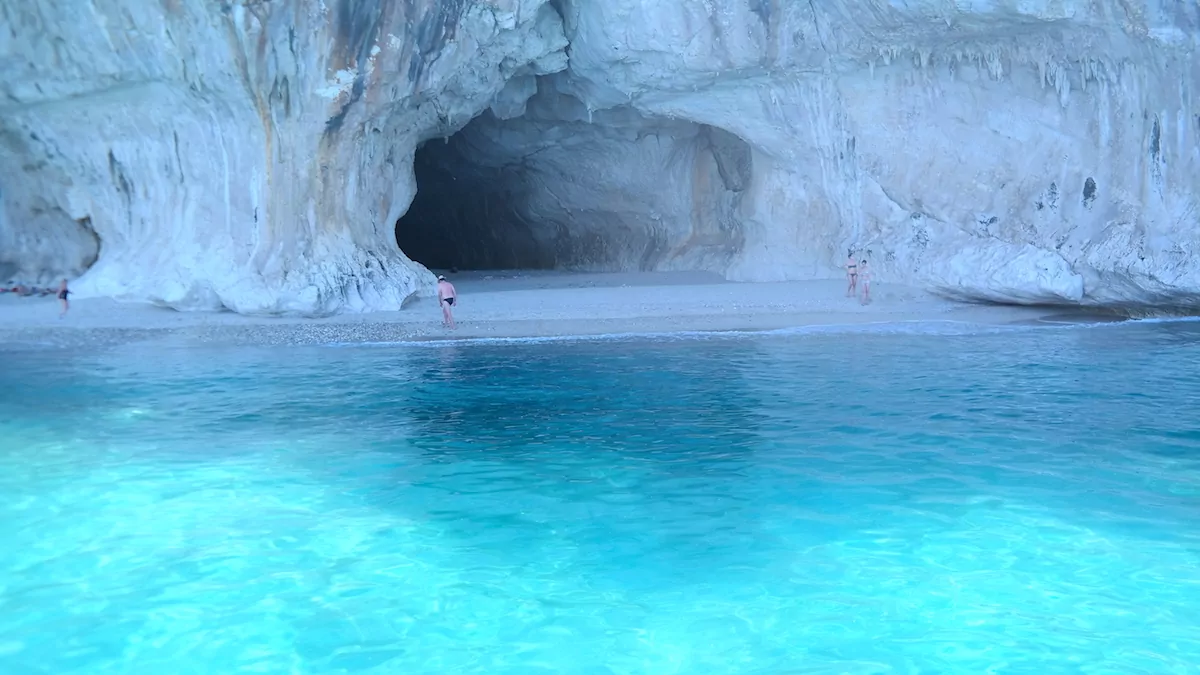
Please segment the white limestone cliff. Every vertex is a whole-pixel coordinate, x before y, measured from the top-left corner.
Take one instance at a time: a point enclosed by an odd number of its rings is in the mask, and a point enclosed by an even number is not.
[[[565,67],[565,43],[558,15],[540,0],[323,2],[97,0],[86,4],[0,0],[0,188],[8,218],[0,233],[0,255],[27,277],[85,274],[75,286],[78,296],[103,295],[142,299],[181,309],[227,309],[249,313],[325,314],[340,310],[394,308],[432,283],[427,271],[405,258],[395,245],[394,224],[413,196],[412,155],[419,142],[451,133],[483,109],[514,75],[548,73]]]
[[[0,259],[39,277],[82,274],[79,291],[151,300],[174,307],[313,314],[393,307],[428,287],[429,275],[396,249],[392,226],[422,189],[400,229],[438,226],[455,233],[425,233],[426,240],[476,262],[595,269],[707,269],[742,281],[836,276],[849,248],[870,257],[878,275],[968,300],[1191,309],[1200,300],[1200,57],[1200,5],[1164,0],[825,0],[821,2],[646,0],[452,0],[233,2],[96,0],[83,12],[42,2],[0,2],[0,154]],[[415,147],[430,138],[427,163],[445,180],[416,186],[412,171]]]
[[[845,1],[782,3],[748,0],[706,3],[564,0],[571,59],[569,71],[543,80],[542,92],[522,118],[474,122],[464,133],[465,154],[496,163],[520,161],[547,187],[528,200],[525,221],[552,232],[570,221],[593,233],[591,267],[708,268],[742,280],[803,279],[835,275],[850,248],[871,259],[878,275],[975,301],[1195,308],[1200,295],[1200,118],[1200,5],[1173,2]],[[732,144],[713,145],[711,129],[747,145],[736,187],[712,179]],[[619,220],[627,231],[653,234],[634,247],[625,233],[593,223]]]

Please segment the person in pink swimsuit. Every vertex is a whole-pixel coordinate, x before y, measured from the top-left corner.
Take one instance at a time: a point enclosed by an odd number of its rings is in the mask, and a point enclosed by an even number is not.
[[[871,303],[870,291],[871,275],[867,260],[863,258],[859,265],[859,274],[862,291],[862,298],[861,303],[864,305]]]

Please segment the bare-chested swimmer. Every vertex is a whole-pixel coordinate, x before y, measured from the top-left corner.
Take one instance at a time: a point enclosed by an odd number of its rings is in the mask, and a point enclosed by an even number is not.
[[[456,301],[456,291],[453,285],[446,280],[444,276],[438,275],[438,298],[443,314],[443,324],[451,328],[455,328],[455,322],[453,317],[452,308]]]

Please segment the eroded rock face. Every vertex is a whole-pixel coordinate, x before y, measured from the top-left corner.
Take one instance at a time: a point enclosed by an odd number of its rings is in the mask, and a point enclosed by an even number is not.
[[[240,312],[322,314],[340,310],[394,308],[432,283],[427,270],[409,261],[394,245],[394,223],[413,197],[412,156],[418,142],[451,133],[484,108],[513,76],[544,74],[565,68],[564,39],[558,14],[538,0],[377,0],[277,1],[111,0],[78,5],[0,0],[6,40],[0,41],[0,194],[8,220],[0,229],[0,257],[19,267],[16,274],[43,280],[62,274],[79,274],[98,258],[76,286],[79,296],[104,295],[145,299],[181,309],[229,309]]]
[[[742,281],[836,276],[849,248],[871,260],[880,279],[908,282],[961,298],[1002,302],[1194,307],[1200,298],[1200,65],[1200,6],[1168,0],[907,0],[649,2],[645,0],[560,0],[556,3],[410,0],[207,3],[183,0],[111,0],[85,12],[0,0],[14,40],[0,43],[0,194],[8,219],[0,222],[0,257],[50,277],[87,268],[80,291],[150,299],[177,307],[311,313],[390,307],[427,288],[429,276],[396,249],[393,233],[431,264],[609,269],[706,269]],[[414,194],[413,149],[430,138],[421,160],[430,185],[394,231]]]
[[[1200,64],[1196,53],[1200,8],[1168,1],[1004,2],[975,3],[870,1],[803,3],[733,0],[708,3],[566,0],[562,4],[571,46],[569,71],[547,78],[521,117],[480,119],[464,131],[460,154],[490,166],[521,166],[521,217],[562,263],[604,268],[706,268],[740,280],[805,279],[835,275],[851,249],[872,260],[877,274],[965,299],[1023,303],[1195,305],[1200,295],[1200,140]],[[732,147],[737,171],[717,170]],[[574,233],[567,256],[555,233]]]

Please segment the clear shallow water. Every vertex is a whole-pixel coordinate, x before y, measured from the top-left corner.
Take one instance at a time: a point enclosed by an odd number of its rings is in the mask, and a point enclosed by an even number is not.
[[[951,335],[867,333],[691,339],[291,349],[122,350],[94,355],[7,351],[0,386],[0,673],[25,673],[1077,673],[1193,673],[1200,652],[1200,324],[1168,323]]]

